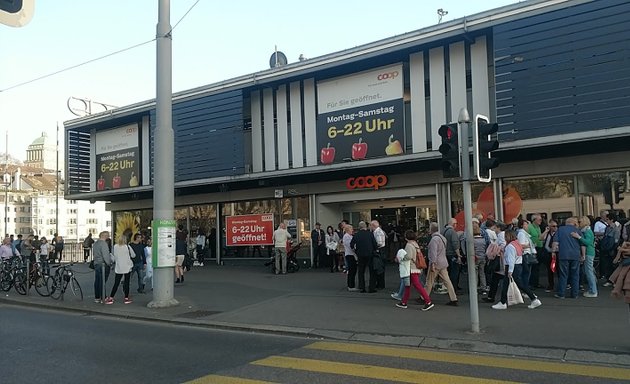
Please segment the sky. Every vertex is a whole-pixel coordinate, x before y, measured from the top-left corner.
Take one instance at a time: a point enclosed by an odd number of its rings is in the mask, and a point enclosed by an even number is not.
[[[35,0],[35,13],[30,23],[19,29],[0,24],[0,153],[4,153],[6,131],[8,135],[9,154],[24,161],[28,145],[45,131],[53,141],[56,135],[56,125],[60,125],[60,144],[63,145],[63,122],[77,117],[68,110],[69,97],[83,98],[115,106],[122,106],[155,98],[155,41],[32,83],[9,89],[14,86],[153,39],[155,35],[158,9],[158,0],[82,0]],[[518,2],[505,0],[464,1],[456,0],[421,1],[417,0],[393,0],[385,3],[371,0],[264,1],[244,0],[222,1],[200,0],[173,30],[173,93],[268,69],[270,56],[275,46],[287,56],[289,62],[296,62],[301,53],[309,59],[438,24],[438,7],[448,12],[443,18],[443,22]],[[197,0],[172,0],[171,5],[171,25],[175,25]],[[82,107],[75,101],[72,107]]]

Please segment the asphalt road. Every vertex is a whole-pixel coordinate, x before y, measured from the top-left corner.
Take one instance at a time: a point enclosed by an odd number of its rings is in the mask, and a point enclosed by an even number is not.
[[[526,383],[578,384],[583,383],[615,383],[630,382],[630,369],[572,364],[512,357],[469,354],[372,344],[315,340],[241,332],[221,331],[189,326],[173,325],[19,307],[0,304],[0,383],[204,383],[226,384],[303,383],[316,384],[361,383],[455,383],[459,384]]]

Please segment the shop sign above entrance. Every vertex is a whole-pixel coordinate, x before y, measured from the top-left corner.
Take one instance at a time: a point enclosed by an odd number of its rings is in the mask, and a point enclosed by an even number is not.
[[[348,178],[346,181],[346,187],[351,190],[358,189],[373,189],[377,190],[387,184],[388,180],[385,175],[372,175],[368,176],[363,176]]]

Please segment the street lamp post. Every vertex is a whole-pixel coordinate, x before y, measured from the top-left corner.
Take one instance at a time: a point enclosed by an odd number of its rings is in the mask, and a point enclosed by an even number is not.
[[[59,125],[57,122],[56,139],[56,189],[55,193],[56,198],[55,221],[55,232],[59,237],[59,224],[58,226],[59,218],[59,176],[60,172],[59,167]]]
[[[8,208],[8,189],[11,182],[11,178],[10,174],[6,171],[6,165],[5,167],[5,172],[3,176],[3,183],[5,190],[4,203],[5,201],[4,208],[4,231],[5,235],[8,234],[8,219],[7,221],[8,212],[7,214]]]
[[[8,162],[8,130],[6,131],[5,146],[6,144],[5,153],[5,161],[3,179],[3,184],[5,188],[5,196],[4,200],[5,204],[4,209],[4,231],[5,235],[8,235],[8,222],[7,218],[8,214],[8,188],[11,182],[11,175],[7,172]]]

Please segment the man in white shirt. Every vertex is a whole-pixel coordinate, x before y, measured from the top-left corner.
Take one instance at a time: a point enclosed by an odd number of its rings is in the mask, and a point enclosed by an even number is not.
[[[275,274],[279,274],[280,270],[282,274],[286,274],[287,268],[287,256],[286,243],[291,237],[290,233],[286,230],[286,226],[284,223],[280,223],[275,231],[274,230],[273,236],[275,251]],[[282,266],[282,269],[279,267]]]

